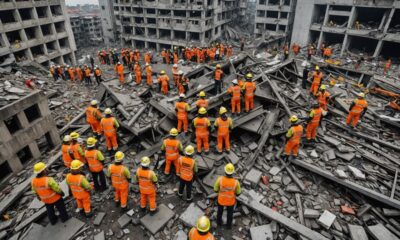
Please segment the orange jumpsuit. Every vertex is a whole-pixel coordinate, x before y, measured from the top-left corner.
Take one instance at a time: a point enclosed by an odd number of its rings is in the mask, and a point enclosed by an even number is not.
[[[217,128],[218,128],[217,136],[217,140],[218,152],[221,153],[222,153],[223,148],[223,144],[225,145],[225,149],[228,151],[230,151],[230,131],[232,128],[232,119],[228,117],[226,120],[224,120],[220,117],[216,119],[214,126]]]
[[[101,134],[100,120],[104,117],[102,115],[100,111],[100,110],[92,106],[88,106],[86,110],[86,120],[91,127],[93,132],[99,134]]]
[[[115,67],[115,71],[118,75],[119,80],[120,84],[124,84],[124,66],[121,64],[117,64]]]
[[[87,181],[85,177],[83,175],[79,174],[73,174],[69,173],[66,177],[66,181],[70,188],[73,196],[75,199],[77,203],[77,208],[80,209],[84,209],[85,213],[91,213],[91,209],[90,192],[83,188],[81,183],[85,180]]]
[[[312,118],[308,124],[307,123],[306,132],[306,136],[307,140],[314,139],[316,138],[317,132],[318,127],[322,116],[322,108],[318,107],[320,108],[314,108],[310,113],[310,118]]]
[[[140,64],[135,64],[134,67],[135,75],[136,79],[136,83],[137,85],[141,84],[142,80],[142,76],[141,69],[139,65]]]
[[[245,94],[245,107],[247,113],[250,110],[254,109],[254,93],[256,89],[256,84],[253,82],[245,82],[243,86],[243,87]]]
[[[190,109],[188,103],[184,102],[177,102],[175,108],[177,112],[177,116],[178,122],[177,126],[178,132],[181,132],[183,125],[183,129],[186,134],[188,131],[188,113],[187,113]]]
[[[364,109],[368,107],[368,104],[365,99],[357,99],[353,102],[355,103],[351,110],[350,110],[346,119],[346,124],[349,125],[351,124],[354,128],[356,126],[361,116],[361,114],[364,110]]]
[[[49,187],[48,182],[50,178],[51,177],[44,176],[42,177],[37,177],[33,178],[31,183],[32,187],[43,203],[48,204],[52,204],[58,201],[61,197],[61,195],[53,190],[53,189]]]
[[[70,151],[70,144],[62,144],[61,153],[62,151],[62,159],[64,163],[65,167],[70,168],[71,161],[74,159],[71,158]]]
[[[297,56],[299,52],[300,48],[301,47],[297,44],[293,44],[292,48],[295,55]]]
[[[146,81],[147,85],[152,86],[152,68],[151,66],[147,66],[146,69]]]
[[[321,108],[325,111],[327,110],[327,106],[328,100],[330,95],[329,92],[325,91],[322,93],[322,91],[321,91],[317,93],[317,99],[319,103]]]
[[[150,207],[150,211],[155,211],[156,209],[156,188],[153,177],[156,174],[151,170],[149,169],[139,168],[136,173],[136,176],[138,180],[139,184],[139,189],[141,196],[140,204],[142,209],[146,208],[147,202],[148,200]]]
[[[84,151],[84,150],[78,142],[71,142],[70,149],[69,147],[70,151],[70,154],[74,157],[74,161],[76,158],[76,160],[80,160],[82,163],[86,163],[86,160],[83,155],[80,154],[79,149],[80,148],[81,148],[83,152]],[[85,153],[81,153],[83,154]]]
[[[102,132],[103,132],[105,137],[107,149],[108,150],[114,149],[114,150],[118,149],[117,137],[116,128],[119,126],[115,126],[116,121],[114,117],[106,117],[108,118],[103,118],[100,123]]]
[[[144,57],[145,61],[146,64],[150,64],[151,62],[151,58],[149,53],[146,53]]]
[[[68,70],[69,76],[70,74],[71,81],[75,81],[76,77],[75,79],[75,73],[73,68],[69,68]]]
[[[237,85],[233,86],[228,89],[228,94],[231,94],[232,96],[231,101],[231,105],[232,113],[235,113],[237,108],[237,112],[240,113],[241,111],[241,105],[240,107],[241,99],[241,88]]]
[[[172,70],[173,78],[175,86],[179,85],[178,84],[178,75],[179,77],[178,73],[178,69],[177,67],[173,67]]]
[[[292,126],[289,130],[287,135],[287,137],[290,132],[291,134],[291,135],[289,139],[287,141],[285,148],[285,154],[289,156],[290,155],[292,155],[297,156],[298,154],[300,143],[303,132],[303,127],[300,125],[295,125],[297,126]]]
[[[209,133],[210,121],[205,117],[196,117],[193,121],[193,122],[195,129],[196,138],[197,148],[198,153],[201,153],[202,149],[203,146],[205,150],[205,152],[209,152]]]
[[[161,84],[161,91],[164,95],[168,95],[169,81],[169,77],[166,75],[162,75],[158,77],[158,83]]]
[[[196,228],[192,228],[189,233],[188,236],[189,240],[215,240],[215,237],[211,234],[213,233],[208,232],[207,234],[200,234]]]
[[[197,108],[199,108],[203,107],[207,109],[208,105],[208,100],[200,98],[200,99],[197,100],[196,103]]]
[[[180,94],[185,93],[185,90],[184,85],[188,85],[189,83],[189,79],[185,77],[182,76],[180,79],[178,76],[178,82],[177,80],[178,86],[178,93]]]
[[[140,60],[140,53],[137,49],[134,54],[134,58],[136,62],[139,62]]]
[[[109,173],[111,177],[112,186],[113,186],[115,190],[114,199],[115,202],[120,202],[121,206],[121,208],[125,208],[127,206],[127,202],[129,190],[129,184],[127,176],[123,173],[126,171],[126,167],[122,165],[111,164],[109,168]]]
[[[179,60],[178,55],[175,51],[173,54],[174,60],[174,64],[177,64]]]
[[[83,76],[82,69],[80,67],[76,67],[75,70],[77,74],[78,79],[81,81],[83,80]]]
[[[172,138],[168,138],[163,141],[162,150],[165,150],[165,160],[166,158],[164,173],[168,175],[170,172],[171,165],[173,162],[177,175],[179,172],[179,167],[178,160],[180,156],[179,151],[182,150],[182,145],[180,141],[176,139]]]
[[[320,84],[323,76],[322,72],[319,73],[315,72],[313,74],[313,81],[310,89],[310,93],[315,96],[316,95]]]
[[[226,55],[229,59],[232,55],[232,48],[230,47],[227,48],[227,53]]]

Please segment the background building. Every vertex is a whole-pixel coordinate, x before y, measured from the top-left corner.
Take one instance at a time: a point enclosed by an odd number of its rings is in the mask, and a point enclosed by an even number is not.
[[[103,36],[105,44],[109,45],[114,44],[117,42],[117,32],[114,13],[114,8],[113,1],[105,0],[99,0],[100,10],[100,14],[103,31]]]
[[[68,17],[65,13],[65,0],[39,1],[21,1],[11,0],[6,2],[1,0],[0,5],[0,63],[12,58],[19,62],[27,60],[36,61],[47,66],[51,61],[59,64],[68,63],[75,64],[75,55],[76,47],[72,31]]]
[[[82,47],[93,46],[97,46],[103,43],[103,39],[102,28],[100,17],[96,16],[80,16],[74,15],[76,16],[70,16],[70,20],[76,44],[78,48]]]

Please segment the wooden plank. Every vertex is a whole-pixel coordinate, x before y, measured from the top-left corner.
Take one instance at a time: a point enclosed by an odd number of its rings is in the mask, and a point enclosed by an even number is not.
[[[297,206],[299,216],[299,220],[302,225],[305,225],[304,216],[303,208],[301,198],[299,193],[295,193],[296,204]]]
[[[397,183],[398,173],[398,169],[396,169],[395,176],[391,192],[390,198],[393,199],[394,197],[395,192]]]

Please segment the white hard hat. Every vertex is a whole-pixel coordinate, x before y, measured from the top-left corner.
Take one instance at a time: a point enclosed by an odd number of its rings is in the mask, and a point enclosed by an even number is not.
[[[173,67],[178,67],[178,65],[176,64],[174,64]]]
[[[146,62],[145,66],[149,66],[148,62],[147,64]]]
[[[121,62],[116,63],[119,64],[121,64]]]
[[[179,70],[178,73],[178,75],[183,75],[183,71],[181,70]]]
[[[178,96],[181,98],[185,98],[185,94],[183,93],[182,93]]]
[[[234,84],[238,84],[238,80],[237,79],[233,79],[235,80],[232,80],[233,85]]]

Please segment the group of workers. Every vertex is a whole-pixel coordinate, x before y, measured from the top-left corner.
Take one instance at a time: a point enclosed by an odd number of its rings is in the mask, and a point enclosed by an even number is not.
[[[73,82],[79,81],[80,82],[85,81],[85,85],[92,85],[92,77],[93,75],[97,83],[99,86],[102,80],[102,70],[97,65],[92,68],[86,65],[75,66],[65,65],[51,65],[49,70],[55,82],[61,79],[64,80],[70,80]]]

